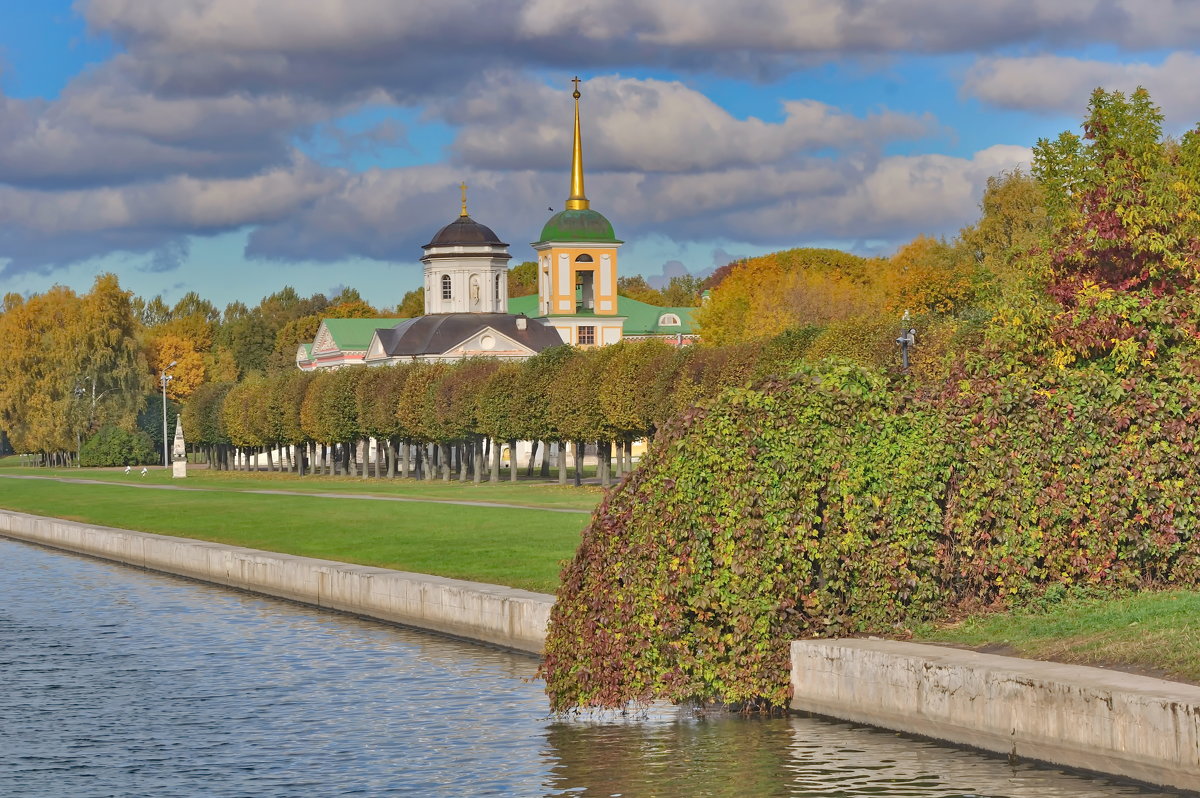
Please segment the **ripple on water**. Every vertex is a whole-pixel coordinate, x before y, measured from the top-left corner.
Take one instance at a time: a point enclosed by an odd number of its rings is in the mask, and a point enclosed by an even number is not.
[[[1172,795],[1026,765],[856,726],[798,717],[767,720],[655,711],[639,718],[551,719],[530,658],[0,539],[0,557],[7,563],[0,588],[0,796],[93,798],[117,796],[275,797],[362,796],[811,796],[923,798],[1104,798]]]

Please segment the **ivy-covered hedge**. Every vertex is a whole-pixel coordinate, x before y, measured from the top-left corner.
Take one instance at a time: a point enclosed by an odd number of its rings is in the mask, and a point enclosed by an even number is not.
[[[574,561],[565,570],[548,637],[543,672],[554,709],[621,706],[631,701],[708,699],[762,706],[783,706],[789,698],[787,641],[806,637],[894,631],[906,624],[984,605],[998,608],[1028,599],[1052,585],[1143,586],[1200,582],[1200,481],[1200,387],[1186,366],[1139,381],[1101,367],[1011,371],[988,363],[924,387],[845,364],[831,364],[750,389],[733,389],[670,426],[639,469],[611,493],[587,530]]]

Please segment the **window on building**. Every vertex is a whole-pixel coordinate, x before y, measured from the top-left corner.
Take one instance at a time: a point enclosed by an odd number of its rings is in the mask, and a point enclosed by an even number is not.
[[[585,254],[581,254],[575,258],[575,262],[580,263],[590,263],[594,262],[592,256],[589,254],[583,253]]]
[[[443,300],[447,300],[452,299],[451,277],[447,274],[441,276],[441,291]]]
[[[658,321],[658,326],[681,326],[681,321],[678,315],[670,313],[666,313],[661,315]]]
[[[501,281],[503,278],[503,274],[497,274],[495,277],[495,300],[498,304],[500,302],[502,297],[501,290]]]
[[[577,343],[580,345],[595,345],[595,326],[579,326],[577,332]]]

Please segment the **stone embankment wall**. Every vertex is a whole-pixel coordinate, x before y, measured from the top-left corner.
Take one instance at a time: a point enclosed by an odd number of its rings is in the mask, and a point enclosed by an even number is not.
[[[855,639],[792,642],[793,709],[956,742],[1020,757],[1133,778],[1155,784],[1200,791],[1200,687],[1096,668],[1025,660],[942,647],[885,640]]]
[[[542,650],[553,596],[518,589],[269,552],[181,538],[97,526],[0,510],[0,535],[260,593],[537,654]]]
[[[1051,664],[892,640],[803,640],[792,643],[793,709],[921,735],[1026,758],[1124,776],[1155,784],[1200,790],[1200,687],[1093,668]],[[553,596],[516,589],[111,528],[0,510],[0,535],[116,561],[532,653],[542,650]]]

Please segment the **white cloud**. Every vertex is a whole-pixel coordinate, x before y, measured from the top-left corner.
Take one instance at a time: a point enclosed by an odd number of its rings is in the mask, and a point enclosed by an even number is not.
[[[1129,92],[1143,85],[1170,119],[1185,123],[1194,122],[1200,115],[1200,96],[1195,89],[1195,77],[1200,71],[1200,56],[1190,52],[1175,52],[1158,64],[1139,62],[1118,63],[1053,55],[984,59],[969,70],[963,85],[963,92],[1000,107],[1045,112],[1081,113],[1091,91],[1098,87]]]
[[[738,119],[702,94],[677,82],[600,76],[583,84],[582,114],[586,128],[584,150],[591,170],[635,170],[645,172],[686,172],[773,163],[818,150],[875,149],[892,140],[922,138],[938,128],[932,117],[883,111],[860,118],[823,103],[805,99],[783,100],[784,120],[776,124],[756,118]],[[467,164],[490,168],[563,168],[570,158],[572,105],[563,91],[509,75],[493,75],[465,96],[446,103],[440,110],[446,118],[462,127],[452,149]]]

